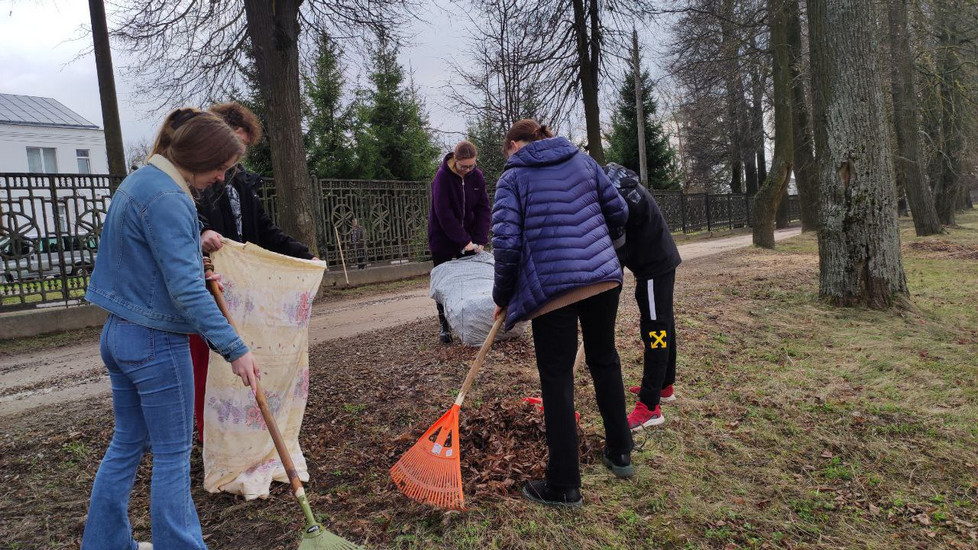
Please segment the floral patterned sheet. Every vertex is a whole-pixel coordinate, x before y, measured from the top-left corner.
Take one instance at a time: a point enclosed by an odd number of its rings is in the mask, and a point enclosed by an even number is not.
[[[308,327],[313,300],[321,283],[326,264],[319,261],[297,259],[271,252],[251,243],[243,244],[225,239],[223,248],[211,255],[216,272],[221,274],[226,301],[243,339],[252,351],[262,373],[262,387],[301,479],[308,482],[308,472],[298,439],[309,388]],[[288,480],[251,390],[242,385],[240,378],[234,375],[228,362],[212,351],[207,378],[204,412],[204,488],[212,493],[222,491],[242,495],[248,500],[267,497],[273,479],[287,484]]]

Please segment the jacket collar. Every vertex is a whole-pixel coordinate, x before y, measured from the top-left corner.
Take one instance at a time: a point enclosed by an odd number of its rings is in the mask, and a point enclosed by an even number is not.
[[[193,199],[193,196],[190,190],[188,182],[183,177],[175,165],[163,156],[159,154],[155,154],[148,159],[148,163],[156,167],[165,173],[189,196]]]

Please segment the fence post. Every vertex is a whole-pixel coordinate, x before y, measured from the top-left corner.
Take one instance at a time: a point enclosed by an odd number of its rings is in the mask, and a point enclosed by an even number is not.
[[[686,206],[687,202],[685,193],[680,193],[680,201],[681,223],[682,229],[684,234],[688,232],[687,230],[686,211]]]
[[[317,248],[321,258],[325,258],[325,252],[318,249],[323,247],[326,243],[328,234],[326,226],[320,181],[312,169],[309,172],[311,199],[313,202],[313,210],[315,217]]]
[[[749,193],[745,193],[746,218],[746,227],[752,227],[751,220],[751,196]]]
[[[728,229],[732,230],[734,226],[733,215],[733,209],[732,205],[733,195],[729,193],[726,197],[726,201],[728,224]]]
[[[712,231],[712,227],[711,223],[712,221],[710,203],[710,195],[708,191],[705,195],[705,208],[707,227],[708,231]]]
[[[61,290],[63,301],[68,304],[70,296],[68,278],[68,268],[66,264],[64,252],[64,229],[61,223],[61,218],[59,210],[56,175],[47,175],[49,191],[49,196],[55,234],[55,238],[59,268],[59,276],[61,284]],[[51,240],[47,233],[46,223],[42,235],[39,230],[37,245],[38,258],[39,262],[38,269],[40,275],[43,264],[42,256],[46,254],[49,262],[52,262],[51,250],[41,251],[42,243],[51,244]]]

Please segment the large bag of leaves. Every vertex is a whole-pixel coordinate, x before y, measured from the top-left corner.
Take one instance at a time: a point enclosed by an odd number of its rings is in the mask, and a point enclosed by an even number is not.
[[[477,254],[467,256],[443,263],[433,269],[430,276],[430,296],[437,302],[443,305],[446,319],[463,344],[470,346],[482,346],[493,324],[493,315],[495,307],[492,297],[494,278],[494,259],[492,254],[484,251]],[[496,339],[501,340],[518,336],[524,332],[527,322],[519,323],[507,332],[500,332]]]
[[[318,291],[325,267],[321,261],[296,259],[269,251],[250,243],[242,245],[225,239],[224,247],[211,255],[215,269],[222,277],[225,299],[242,338],[252,351],[262,374],[261,382],[273,415],[286,443],[300,479],[308,482],[309,476],[298,438],[308,394],[309,383],[308,327],[313,299]],[[288,484],[288,479],[251,390],[243,385],[226,361],[212,350],[207,378],[204,411],[204,443],[203,448],[204,488],[211,492],[223,491],[244,496],[246,500],[268,497],[272,479]]]

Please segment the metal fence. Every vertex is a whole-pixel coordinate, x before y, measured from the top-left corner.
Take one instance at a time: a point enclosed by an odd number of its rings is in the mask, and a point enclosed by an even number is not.
[[[84,294],[94,265],[104,216],[109,204],[111,177],[102,175],[0,174],[0,312],[27,308],[76,304]],[[429,182],[313,179],[311,201],[316,219],[319,256],[332,266],[340,265],[340,246],[348,266],[355,265],[360,254],[368,264],[426,260],[430,257],[427,248],[427,223],[430,200]],[[742,194],[701,194],[653,193],[672,231],[688,233],[750,226],[752,197]],[[259,192],[263,205],[274,221],[279,223],[274,185],[269,179]],[[364,229],[366,243],[362,252],[351,250],[350,234],[355,217]],[[798,197],[790,196],[788,204],[790,220],[798,219]]]

